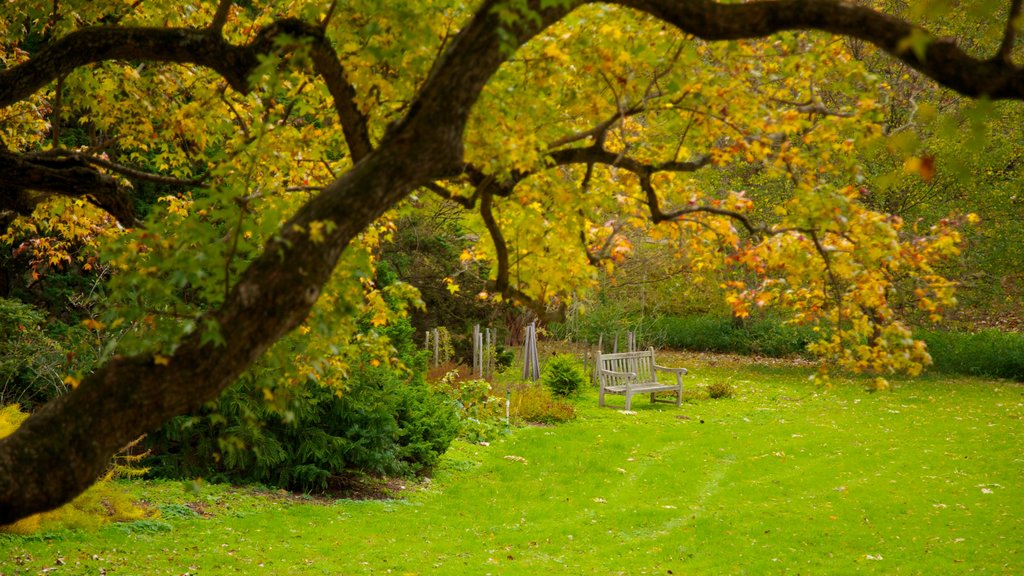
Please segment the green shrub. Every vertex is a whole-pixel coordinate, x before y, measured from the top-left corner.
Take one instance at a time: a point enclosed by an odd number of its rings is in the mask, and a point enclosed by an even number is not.
[[[708,397],[712,399],[731,398],[735,395],[735,389],[731,384],[723,382],[716,382],[707,386]]]
[[[576,394],[584,385],[586,381],[585,377],[581,371],[577,361],[573,356],[563,354],[552,357],[545,365],[541,377],[542,381],[555,395],[565,397]]]
[[[531,384],[520,384],[512,388],[510,400],[510,416],[518,423],[554,424],[565,422],[575,418],[575,407],[570,403],[555,397],[550,390],[544,387]]]
[[[191,416],[176,418],[152,436],[149,444],[156,456],[150,462],[155,475],[176,478],[204,477],[211,480],[261,484],[303,491],[326,490],[332,477],[355,471],[373,474],[402,475],[421,473],[433,467],[460,430],[454,407],[430,389],[421,378],[406,376],[391,368],[373,367],[353,372],[347,387],[339,398],[334,390],[309,380],[294,394],[283,414],[273,408],[264,400],[264,389],[255,378],[244,378],[221,395],[216,405]]]
[[[931,369],[939,372],[1005,378],[1024,382],[1024,334],[989,329],[976,333],[918,330],[914,335],[926,343],[933,360]]]
[[[495,367],[497,372],[502,374],[506,370],[511,367],[515,359],[515,355],[514,351],[501,345],[495,346]]]
[[[335,477],[357,474],[408,475],[426,472],[435,465],[460,430],[458,413],[450,401],[430,388],[422,375],[425,358],[411,344],[411,328],[404,322],[388,328],[392,345],[409,370],[374,363],[370,357],[356,362],[340,391],[308,378],[295,386],[280,384],[280,369],[261,364],[248,372],[214,402],[193,415],[175,418],[147,440],[154,454],[149,462],[153,475],[175,478],[203,477],[209,480],[259,484],[305,491],[325,490]]]
[[[432,388],[448,397],[451,403],[457,410],[460,420],[460,436],[470,442],[488,441],[494,438],[505,428],[503,399],[493,395],[491,384],[484,380],[463,377],[468,372],[458,369],[450,371],[441,378],[431,383]]]

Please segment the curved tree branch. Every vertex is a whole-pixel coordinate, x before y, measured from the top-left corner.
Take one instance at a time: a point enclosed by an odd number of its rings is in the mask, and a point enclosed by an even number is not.
[[[278,20],[261,29],[249,44],[242,46],[231,45],[219,34],[224,23],[219,21],[221,14],[226,19],[228,2],[223,0],[211,28],[204,30],[185,28],[160,28],[103,26],[89,27],[71,33],[48,46],[26,62],[0,71],[0,109],[27,97],[51,82],[80,67],[109,60],[138,60],[200,65],[216,71],[236,90],[242,93],[250,92],[249,76],[258,66],[260,56],[276,51],[275,41],[284,36],[311,40],[311,56],[317,72],[324,80],[331,94],[354,161],[358,161],[372,149],[366,117],[355,104],[355,89],[347,79],[337,54],[319,26],[292,19]]]
[[[112,215],[124,226],[134,226],[136,222],[131,191],[121,186],[115,178],[100,172],[88,164],[85,159],[76,157],[47,157],[29,158],[0,150],[0,211],[8,211],[24,216],[30,215],[37,205],[50,195],[84,198]]]
[[[768,36],[786,30],[817,30],[860,39],[871,43],[943,85],[967,96],[976,97],[986,96],[992,99],[1024,99],[1024,70],[1002,59],[984,60],[969,56],[953,41],[937,37],[920,27],[900,19],[847,0],[762,0],[740,3],[721,4],[710,0],[612,0],[614,3],[644,11],[690,34],[709,41],[743,39]],[[913,37],[920,37],[927,46],[919,57],[908,41]]]
[[[496,277],[493,284],[492,289],[506,295],[509,289],[509,260],[507,244],[493,214],[493,196],[488,186],[481,191],[481,199],[480,212],[482,219],[495,247],[496,260],[497,266]]]

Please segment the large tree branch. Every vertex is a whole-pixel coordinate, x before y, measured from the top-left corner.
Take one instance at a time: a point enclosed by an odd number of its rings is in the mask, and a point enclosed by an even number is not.
[[[0,211],[9,211],[24,216],[30,215],[37,205],[46,198],[54,194],[70,197],[84,198],[111,214],[124,226],[131,226],[136,223],[131,191],[121,186],[115,178],[100,172],[80,157],[48,157],[28,158],[0,150]]]
[[[216,71],[237,91],[247,93],[251,88],[249,77],[258,65],[261,57],[277,50],[276,41],[285,36],[311,40],[311,54],[316,71],[324,80],[334,100],[334,105],[355,162],[372,150],[367,119],[355,104],[356,90],[347,79],[336,53],[319,26],[292,19],[278,20],[261,29],[249,44],[241,46],[231,45],[220,35],[229,2],[222,2],[211,28],[205,30],[186,28],[139,28],[108,26],[88,27],[69,34],[45,48],[28,61],[0,72],[0,108],[8,106],[32,94],[48,84],[82,66],[110,60],[153,61],[200,65]]]
[[[918,26],[848,0],[764,0],[740,3],[721,4],[710,0],[612,0],[617,4],[638,9],[674,25],[685,32],[706,40],[726,40],[762,37],[786,30],[818,30],[865,40],[875,45],[943,85],[967,96],[976,97],[986,96],[993,99],[1024,99],[1024,70],[1001,58],[987,60],[969,56],[952,40],[937,37]],[[918,41],[927,47],[919,53],[913,47]]]

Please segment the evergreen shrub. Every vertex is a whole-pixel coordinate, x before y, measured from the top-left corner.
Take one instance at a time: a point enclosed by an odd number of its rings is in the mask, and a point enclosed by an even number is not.
[[[541,377],[542,382],[557,396],[565,397],[573,395],[579,392],[587,381],[581,371],[577,361],[573,356],[565,354],[553,356],[545,365]]]
[[[322,491],[329,487],[333,478],[358,473],[378,475],[411,475],[429,472],[459,432],[459,417],[453,404],[430,388],[423,377],[424,356],[407,341],[412,328],[400,325],[391,334],[396,351],[410,371],[368,361],[351,371],[341,392],[309,379],[297,387],[273,387],[274,371],[251,370],[210,405],[195,414],[175,418],[148,439],[155,456],[149,461],[154,475],[173,478],[203,477],[209,480],[258,484],[304,491]],[[276,390],[274,403],[267,400],[269,389]]]

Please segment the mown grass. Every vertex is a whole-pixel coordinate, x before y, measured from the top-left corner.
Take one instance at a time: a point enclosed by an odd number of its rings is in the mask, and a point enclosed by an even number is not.
[[[1006,381],[932,377],[913,382],[896,382],[892,392],[868,394],[857,381],[842,381],[827,389],[807,381],[812,368],[702,355],[659,355],[659,363],[693,367],[692,388],[725,382],[737,389],[734,398],[711,400],[695,395],[681,407],[636,400],[634,414],[596,406],[596,394],[588,390],[578,401],[576,421],[555,427],[526,427],[487,446],[456,443],[430,482],[404,491],[402,499],[382,501],[324,501],[215,486],[186,490],[178,483],[133,483],[131,488],[165,511],[160,518],[88,532],[63,532],[31,537],[0,537],[0,573],[33,575],[51,567],[58,574],[313,574],[1018,574],[1024,571],[1024,386]]]

